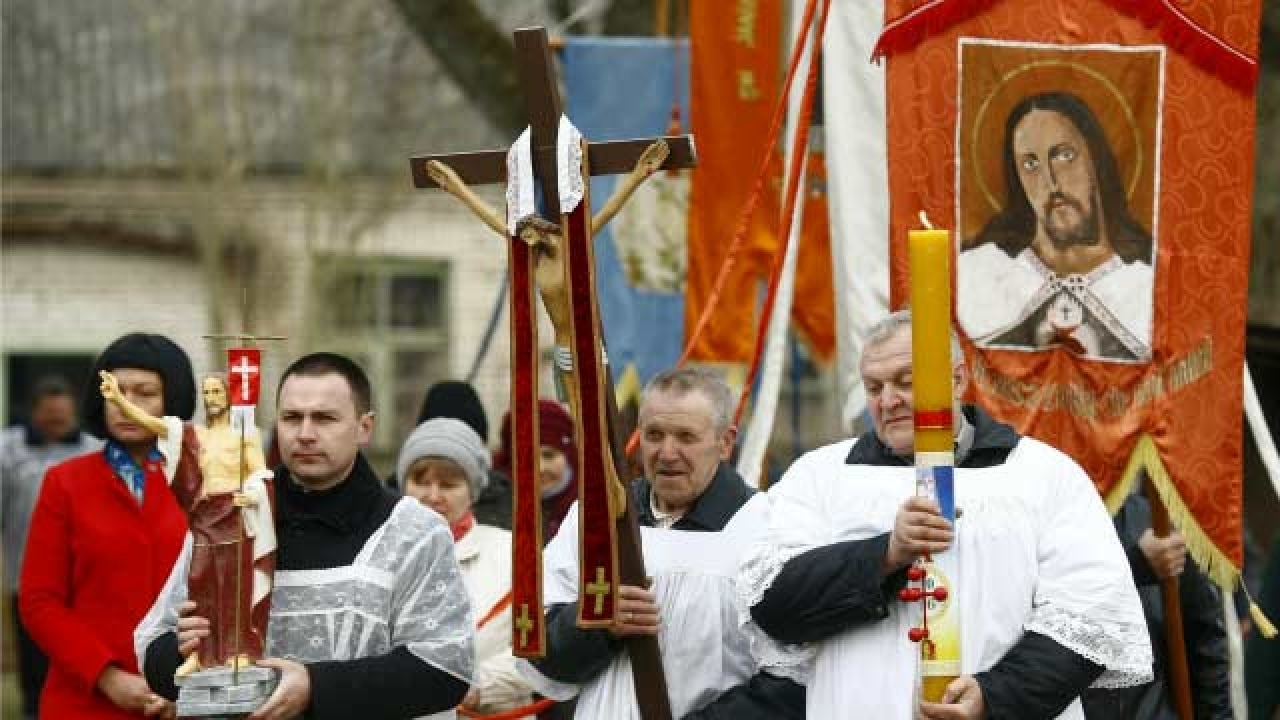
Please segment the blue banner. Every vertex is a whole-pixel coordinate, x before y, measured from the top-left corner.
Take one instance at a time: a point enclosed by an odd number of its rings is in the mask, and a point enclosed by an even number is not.
[[[684,336],[684,308],[685,226],[688,178],[674,178],[662,172],[646,182],[617,217],[596,236],[595,256],[602,325],[616,382],[633,366],[642,384],[659,371],[672,367],[679,358]],[[567,92],[566,113],[589,141],[619,140],[666,135],[676,103],[687,128],[688,110],[688,45],[684,39],[567,37],[560,55]],[[592,178],[591,192],[595,211],[604,206],[614,190],[620,176],[599,176]]]

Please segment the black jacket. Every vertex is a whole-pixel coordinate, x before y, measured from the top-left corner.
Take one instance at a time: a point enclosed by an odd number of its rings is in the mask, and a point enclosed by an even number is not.
[[[576,603],[550,605],[547,609],[547,657],[532,663],[547,677],[561,682],[581,684],[601,673],[624,648],[624,642],[603,629],[581,629],[574,624],[577,612]],[[798,720],[804,717],[805,689],[791,680],[760,671],[745,683],[731,688],[709,705],[685,716],[685,720]],[[714,532],[722,530],[733,516],[755,493],[729,465],[721,463],[711,483],[686,514],[673,525],[672,529],[697,532]],[[631,483],[630,491],[640,525],[654,527],[655,522],[650,505],[651,484],[643,478]]]
[[[841,542],[815,548],[788,560],[751,613],[756,623],[774,638],[785,643],[811,642],[834,636],[856,626],[888,618],[890,604],[898,602],[897,593],[906,584],[905,568],[882,579],[881,567],[888,548],[889,533],[862,540]],[[1056,717],[1102,673],[1105,669],[1041,634],[1027,632],[991,669],[974,675],[981,688],[989,719],[1027,720]],[[957,467],[989,467],[1002,464],[1021,438],[1009,427],[999,423],[975,406],[966,406],[963,411],[974,429],[972,444],[956,455]],[[852,465],[910,465],[912,460],[895,455],[872,431],[860,437],[845,462]]]

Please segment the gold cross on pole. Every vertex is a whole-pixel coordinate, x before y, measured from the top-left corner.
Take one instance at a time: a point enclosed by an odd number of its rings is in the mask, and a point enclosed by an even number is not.
[[[595,581],[587,584],[586,591],[594,597],[594,613],[598,615],[603,612],[603,604],[605,596],[609,595],[611,591],[611,584],[605,578],[605,570],[603,566],[596,567]]]
[[[528,603],[521,603],[520,608],[520,613],[516,618],[514,624],[519,633],[520,638],[519,643],[522,648],[527,645],[528,637],[528,632],[532,630],[534,626],[533,622],[529,615]]]

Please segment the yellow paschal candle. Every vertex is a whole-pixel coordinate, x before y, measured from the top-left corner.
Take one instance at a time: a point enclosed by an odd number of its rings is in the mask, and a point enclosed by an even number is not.
[[[947,411],[945,427],[925,428],[917,427],[915,433],[915,452],[952,452],[954,440],[950,414],[953,398],[950,347],[951,308],[950,233],[945,230],[928,229],[909,231],[910,299],[913,319],[912,328],[912,348],[914,407],[917,412]]]

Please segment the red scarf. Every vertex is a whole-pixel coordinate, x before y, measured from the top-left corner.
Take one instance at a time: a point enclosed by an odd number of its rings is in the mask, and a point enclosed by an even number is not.
[[[450,524],[450,527],[454,541],[457,542],[469,532],[475,526],[475,518],[473,512],[469,510],[465,515],[456,522]]]

